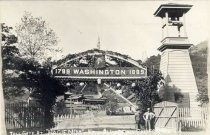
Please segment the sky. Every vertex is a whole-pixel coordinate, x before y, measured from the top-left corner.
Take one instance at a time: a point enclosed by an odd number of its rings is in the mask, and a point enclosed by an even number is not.
[[[48,22],[50,28],[54,30],[59,39],[58,45],[64,51],[61,53],[53,56],[56,60],[67,55],[67,54],[71,54],[86,51],[97,47],[98,37],[100,37],[101,47],[102,50],[108,50],[117,52],[131,56],[134,60],[143,59],[152,55],[156,55],[160,53],[157,49],[161,44],[160,41],[162,40],[161,33],[161,20],[159,17],[155,17],[153,14],[159,6],[161,4],[169,3],[166,1],[44,1],[0,1],[0,20],[10,26],[14,27],[18,24],[25,11],[31,12],[34,17],[41,17]],[[209,1],[169,1],[170,3],[189,4],[193,5],[192,9],[186,14],[186,24],[187,34],[191,43],[195,45],[208,39],[209,18],[208,11]]]

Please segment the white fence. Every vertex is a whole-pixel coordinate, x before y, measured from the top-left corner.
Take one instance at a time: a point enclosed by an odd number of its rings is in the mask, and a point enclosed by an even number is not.
[[[178,123],[182,125],[179,125],[186,128],[187,127],[201,128],[205,128],[207,124],[208,116],[208,107],[197,107],[195,108],[179,108],[178,121],[181,123]],[[191,113],[192,111],[193,113],[193,114]]]
[[[88,112],[84,113],[86,114],[76,114],[78,115],[71,114],[73,115],[69,114],[66,114],[62,115],[54,116],[54,120],[55,122],[69,119],[76,119],[81,120],[88,119],[92,119],[93,117],[102,116],[106,115],[106,111],[90,111]]]
[[[173,117],[169,118],[171,119],[170,121],[172,122],[168,122],[169,127],[177,127],[178,131],[179,130],[186,128],[198,128],[205,129],[206,125],[207,125],[208,113],[208,108],[206,107],[201,107],[199,108],[178,108],[176,117],[175,115],[174,118],[174,122],[172,119]],[[57,123],[58,123],[64,120],[69,120],[71,119],[73,123],[79,123],[81,127],[81,122],[83,122],[85,120],[93,120],[96,122],[95,123],[103,125],[104,123],[108,123],[111,121],[116,122],[115,123],[115,124],[121,121],[125,123],[129,123],[133,122],[135,125],[135,122],[134,115],[114,116],[108,116],[106,115],[106,111],[89,111],[84,114],[76,115],[69,115],[71,114],[56,116],[58,117],[54,117],[54,121]],[[164,118],[161,117],[161,119],[159,119],[159,123],[164,123]],[[193,112],[193,117],[192,114],[192,110]]]

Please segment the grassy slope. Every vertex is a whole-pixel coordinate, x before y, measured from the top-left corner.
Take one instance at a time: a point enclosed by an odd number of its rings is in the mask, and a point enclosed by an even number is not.
[[[192,64],[195,77],[198,88],[199,91],[200,89],[201,91],[202,87],[207,88],[207,60],[208,50],[207,52],[208,43],[209,42],[205,41],[195,46],[193,46],[189,49],[191,61],[192,61]]]

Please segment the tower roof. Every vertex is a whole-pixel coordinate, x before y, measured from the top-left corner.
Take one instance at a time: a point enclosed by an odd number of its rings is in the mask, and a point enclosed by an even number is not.
[[[160,5],[158,9],[155,11],[154,15],[160,17],[164,17],[166,12],[168,12],[170,17],[180,17],[184,14],[182,13],[186,13],[191,9],[192,5],[184,4],[179,4],[171,3],[167,3],[169,4],[164,4]]]

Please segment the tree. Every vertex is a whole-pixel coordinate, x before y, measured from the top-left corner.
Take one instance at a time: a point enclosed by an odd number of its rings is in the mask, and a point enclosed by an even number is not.
[[[20,63],[21,59],[19,57],[19,51],[17,47],[16,48],[17,38],[12,31],[13,29],[12,27],[8,27],[6,24],[2,23],[1,25],[2,31],[1,35],[2,39],[2,43],[1,47],[2,51],[2,62],[3,60],[2,67],[2,78],[3,76],[2,82],[4,94],[4,97],[8,99],[13,96],[17,96],[18,95],[23,94],[23,92],[20,87],[20,81],[18,77],[20,72],[20,65],[23,65]]]
[[[204,41],[195,46],[193,46],[189,49],[191,61],[192,61],[192,65],[196,81],[198,89],[199,94],[197,96],[197,100],[202,104],[200,105],[205,104],[209,102],[208,91],[208,80],[207,67],[208,47],[208,41]]]
[[[201,105],[208,104],[209,103],[208,90],[206,87],[202,87],[201,89],[200,87],[199,94],[197,96],[197,101],[200,101]]]
[[[12,31],[13,29],[12,27],[8,27],[5,23],[2,23],[1,26],[1,38],[2,42],[1,46],[2,50],[2,59],[4,60],[3,65],[4,63],[3,68],[7,68],[12,66],[9,66],[9,64],[12,58],[13,57],[17,56],[19,53],[19,51],[17,47],[16,48],[17,38],[15,35]]]
[[[107,100],[106,105],[105,103],[106,110],[108,115],[110,115],[114,114],[119,107],[118,102],[118,100],[120,100],[114,92],[110,91],[105,91],[103,94],[103,98],[104,96]]]
[[[147,67],[148,67],[148,75],[153,74],[154,71],[155,73],[155,70],[158,71],[160,66],[161,55],[160,57],[159,53],[157,56],[154,55],[150,57],[144,62],[142,64]]]
[[[162,99],[160,100],[174,102],[178,103],[182,102],[182,98],[185,96],[182,94],[180,89],[174,85],[172,85],[167,83],[163,85],[159,88],[159,93],[158,91],[159,97]]]
[[[147,109],[148,108],[152,108],[154,105],[155,104],[161,101],[161,100],[158,94],[158,82],[163,79],[162,74],[158,72],[155,72],[149,76],[145,80],[141,81],[143,80],[137,82],[135,87],[133,87],[133,91],[136,95],[137,99],[137,103],[138,107],[139,108],[141,113],[140,112],[140,117],[143,118],[144,111],[145,113]],[[144,125],[144,120],[142,119],[141,118],[140,123],[143,127]]]
[[[25,12],[25,13],[21,19],[21,23],[20,24],[16,26],[16,30],[18,38],[18,47],[22,56],[25,56],[25,58],[34,59],[32,60],[42,61],[46,58],[49,53],[57,52],[60,51],[57,47],[58,39],[54,31],[48,27],[48,24],[40,17],[33,17],[30,12]]]
[[[59,80],[55,79],[51,74],[50,71],[52,70],[48,67],[44,67],[38,64],[33,69],[33,65],[36,65],[36,62],[35,64],[33,60],[31,63],[30,62],[32,69],[27,72],[26,73],[21,75],[21,78],[26,81],[24,81],[25,83],[25,87],[30,88],[31,90],[32,95],[31,96],[38,98],[36,99],[40,99],[39,101],[41,105],[45,108],[45,126],[46,128],[50,128],[54,125],[53,120],[53,114],[52,109],[53,111],[53,106],[55,105],[56,97],[64,93],[65,87],[61,84]]]
[[[3,71],[3,82],[2,80],[4,95],[7,99],[12,99],[13,101],[13,97],[17,97],[23,94],[24,96],[26,90],[29,90],[31,94],[30,96],[32,96],[38,99],[45,109],[45,122],[46,128],[52,127],[53,125],[53,117],[52,111],[54,103],[55,105],[56,96],[63,94],[63,92],[64,88],[62,84],[51,75],[51,60],[50,58],[46,60],[44,64],[42,65],[33,59],[29,59],[21,57],[20,57],[19,53],[19,49],[16,46],[17,37],[11,32],[12,28],[7,26],[4,24],[2,24],[2,39],[3,43],[1,47],[2,49]],[[26,88],[27,89],[22,91],[22,88]]]

